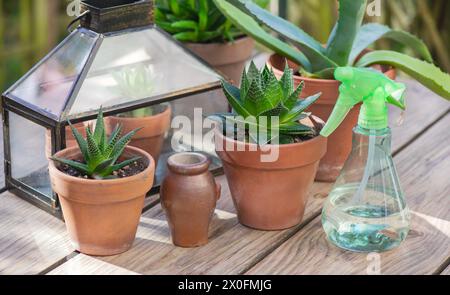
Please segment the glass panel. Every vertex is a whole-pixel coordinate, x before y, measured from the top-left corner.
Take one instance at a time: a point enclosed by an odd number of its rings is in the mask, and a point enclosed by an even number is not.
[[[171,105],[173,113],[172,126],[178,128],[171,128],[165,141],[156,172],[155,185],[159,185],[166,174],[166,166],[167,158],[175,152],[188,151],[192,151],[201,152],[208,156],[211,160],[210,170],[216,169],[222,166],[215,152],[215,146],[205,138],[205,134],[210,132],[211,128],[203,128],[204,119],[209,115],[215,113],[222,113],[228,111],[228,104],[221,89],[210,92],[196,95],[195,95],[171,102]],[[177,143],[173,146],[172,140]]]
[[[213,71],[185,51],[177,44],[156,29],[146,29],[141,31],[125,34],[107,37],[103,41],[89,72],[70,111],[70,116],[89,111],[97,110],[100,106],[107,107],[131,102],[150,97],[159,96],[194,88],[219,81],[219,76]]]
[[[11,163],[12,177],[17,180],[29,186],[51,198],[52,194],[51,189],[48,171],[48,161],[45,153],[46,129],[14,113],[10,112],[9,118],[10,122]]]
[[[60,115],[63,109],[72,89],[86,62],[95,42],[96,38],[94,34],[86,34],[84,30],[78,30],[74,35],[45,61],[39,66],[23,81],[12,91],[12,94],[20,99],[57,116]]]

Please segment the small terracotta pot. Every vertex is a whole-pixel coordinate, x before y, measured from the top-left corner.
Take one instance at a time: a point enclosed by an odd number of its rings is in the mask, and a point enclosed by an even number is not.
[[[133,147],[126,147],[121,160],[135,156],[140,156],[147,163],[147,168],[142,172],[136,175],[124,178],[108,180],[93,180],[69,176],[58,169],[53,161],[49,161],[49,171],[53,190],[58,194],[69,235],[72,243],[76,250],[88,255],[105,256],[118,254],[126,251],[132,246],[143,207],[146,193],[151,189],[153,182],[155,167],[154,161],[150,155],[144,151]],[[71,159],[81,159],[80,150],[76,147],[62,150],[55,155],[57,157]]]
[[[74,147],[78,145],[72,133],[70,126],[66,126],[65,128],[66,140],[66,148]],[[52,154],[51,134],[50,130],[46,130],[45,137],[46,138],[45,143],[45,153],[47,158],[48,158],[53,155]],[[73,125],[77,130],[83,137],[86,137],[85,123],[78,123]]]
[[[261,159],[264,152],[254,144],[245,143],[226,137],[216,129],[215,135],[216,151],[221,158],[240,223],[252,228],[262,230],[280,230],[292,227],[300,223],[303,217],[308,194],[313,183],[320,160],[326,153],[327,139],[321,136],[299,143],[279,145],[279,156],[277,161],[264,163]],[[323,123],[320,119],[316,118],[317,121]]]
[[[221,187],[215,181],[213,176],[208,170],[210,162],[206,156],[198,153],[179,153],[169,157],[167,164],[168,166],[168,174],[162,184],[160,193],[162,206],[166,213],[174,245],[182,247],[195,247],[203,245],[208,242],[208,233],[209,225],[213,215],[216,203],[220,196]]]
[[[352,143],[352,130],[357,124],[360,108],[359,104],[352,109],[338,128],[329,136],[327,153],[321,161],[318,170],[316,178],[317,181],[334,182],[339,175],[341,170],[351,151]],[[301,94],[302,99],[322,91],[321,97],[312,105],[307,110],[326,121],[330,116],[332,111],[339,96],[339,90],[340,82],[335,80],[317,79],[303,77],[298,75],[294,75],[294,84],[296,88],[304,80],[305,86]],[[269,58],[268,65],[272,67],[277,77],[282,77],[285,62],[285,58],[275,54]],[[395,69],[377,66],[374,68],[381,69],[390,79],[395,79]],[[294,63],[288,62],[290,67],[297,71],[299,67]]]
[[[171,113],[171,107],[167,106],[163,112],[151,116],[139,118],[132,118],[115,116],[105,117],[105,126],[106,132],[109,137],[119,123],[122,125],[122,134],[126,134],[137,128],[142,128],[132,139],[129,145],[132,146],[137,147],[145,151],[151,155],[155,161],[156,165],[157,165],[164,141],[165,133],[170,129]]]
[[[237,86],[240,82],[240,78],[246,63],[250,58],[253,52],[254,46],[254,40],[248,37],[244,37],[238,39],[233,42],[223,43],[186,43],[186,46],[197,55],[226,76],[228,78]]]

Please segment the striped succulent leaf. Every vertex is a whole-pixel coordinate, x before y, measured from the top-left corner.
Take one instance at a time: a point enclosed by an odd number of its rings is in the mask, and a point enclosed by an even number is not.
[[[252,61],[249,67],[248,71],[244,70],[242,77],[240,89],[224,81],[222,82],[224,93],[234,110],[234,114],[217,114],[211,118],[219,118],[233,123],[232,128],[237,127],[234,125],[244,125],[247,131],[256,124],[258,125],[258,130],[266,134],[270,134],[273,130],[278,129],[282,143],[288,143],[293,141],[295,136],[310,135],[316,134],[313,128],[300,123],[300,120],[309,116],[305,110],[320,97],[320,93],[304,99],[299,99],[303,86],[303,82],[294,90],[293,71],[286,65],[284,72],[279,81],[273,71],[266,66],[260,71]],[[278,120],[271,118],[276,116]],[[242,117],[237,119],[236,115]],[[226,124],[223,126],[230,126],[230,124]],[[292,140],[285,140],[290,137]]]
[[[86,139],[69,123],[72,129],[73,134],[78,144],[83,158],[81,162],[70,159],[64,159],[55,157],[51,157],[52,160],[67,165],[83,174],[93,179],[107,179],[114,178],[113,173],[138,160],[139,156],[117,163],[125,148],[139,129],[133,130],[121,138],[122,127],[118,125],[114,130],[109,138],[106,133],[102,110],[100,110],[96,121],[94,132],[89,126],[86,130]]]

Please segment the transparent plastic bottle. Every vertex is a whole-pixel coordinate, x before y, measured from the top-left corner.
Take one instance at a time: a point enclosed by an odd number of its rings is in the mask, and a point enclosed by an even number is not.
[[[322,224],[328,239],[337,246],[347,250],[363,252],[379,252],[389,250],[398,246],[406,237],[409,230],[410,216],[393,161],[391,153],[391,130],[387,128],[379,130],[371,130],[356,126],[353,131],[353,142],[352,151],[334,187],[325,202],[322,214]]]

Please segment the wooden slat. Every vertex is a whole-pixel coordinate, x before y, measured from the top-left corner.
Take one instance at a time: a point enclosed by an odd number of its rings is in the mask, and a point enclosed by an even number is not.
[[[450,257],[450,184],[448,173],[450,166],[450,133],[447,128],[450,124],[450,114],[446,116],[430,129],[420,138],[398,154],[395,160],[409,206],[412,212],[412,221],[410,234],[399,248],[380,254],[381,274],[431,274],[437,272],[445,261]],[[367,255],[343,251],[327,242],[321,225],[320,218],[316,219],[249,271],[250,274],[366,274],[369,264]]]
[[[83,254],[79,254],[65,263],[48,273],[48,275],[139,275],[136,273],[116,266],[102,261],[92,257],[87,256]]]
[[[65,226],[63,222],[43,211],[22,200],[8,192],[6,192],[0,195],[0,274],[37,274],[49,267],[72,252],[72,248],[68,241]]]
[[[278,232],[266,232],[253,230],[238,224],[225,177],[221,176],[217,178],[223,187],[222,194],[210,230],[210,242],[205,246],[193,249],[185,249],[172,246],[168,226],[165,220],[165,216],[159,205],[149,210],[143,215],[135,243],[132,249],[125,253],[114,257],[98,258],[110,263],[143,274],[229,274],[242,272],[251,266],[253,262],[268,254],[271,250],[297,230],[301,225],[295,228]],[[312,195],[305,217],[305,221],[315,216],[318,211],[323,198],[331,185],[316,183],[314,189],[315,195]]]
[[[393,149],[396,150],[407,144],[419,134],[420,134],[431,124],[450,110],[450,105],[448,102],[424,87],[417,82],[413,80],[399,79],[399,81],[407,85],[407,109],[404,118],[405,118],[404,122],[401,126],[397,126],[397,122],[400,117],[401,110],[396,107],[390,106],[390,125],[393,131]]]

